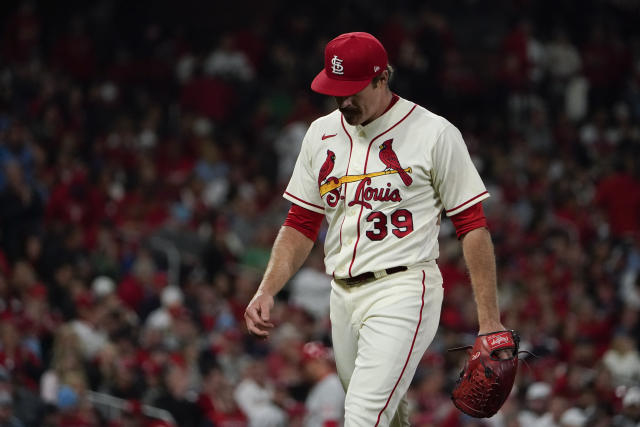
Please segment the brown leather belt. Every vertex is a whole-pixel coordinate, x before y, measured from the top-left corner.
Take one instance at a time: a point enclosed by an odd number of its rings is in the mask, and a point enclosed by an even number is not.
[[[348,278],[334,278],[335,282],[343,286],[354,286],[361,285],[376,279],[399,272],[406,271],[408,268],[405,266],[398,266],[375,272],[366,272],[356,276]]]

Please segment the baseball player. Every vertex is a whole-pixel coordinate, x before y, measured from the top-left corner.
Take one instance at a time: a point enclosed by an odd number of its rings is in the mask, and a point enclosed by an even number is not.
[[[409,425],[406,393],[419,362],[434,336],[438,326],[443,295],[442,278],[437,265],[440,218],[443,212],[451,218],[461,242],[476,301],[480,334],[502,330],[497,300],[495,258],[481,203],[489,195],[471,160],[460,131],[445,119],[393,93],[388,86],[392,71],[383,45],[372,34],[357,32],[339,35],[325,47],[324,69],[312,81],[311,90],[335,97],[338,109],[312,123],[306,134],[290,181],[283,196],[293,204],[275,242],[269,263],[258,290],[244,312],[247,329],[258,337],[268,337],[271,328],[270,313],[276,294],[303,263],[313,245],[323,218],[329,223],[324,247],[326,272],[333,277],[330,304],[333,344],[338,375],[345,389],[345,427],[366,426]]]

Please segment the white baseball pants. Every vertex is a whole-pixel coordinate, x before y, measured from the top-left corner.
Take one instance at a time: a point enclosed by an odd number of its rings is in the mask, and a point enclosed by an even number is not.
[[[345,427],[399,426],[409,426],[408,404],[405,396],[420,360],[435,336],[439,322],[443,296],[442,277],[435,261],[430,261],[412,266],[406,271],[393,274],[359,286],[347,287],[332,281],[330,308],[333,344],[338,374],[346,391],[345,408]]]

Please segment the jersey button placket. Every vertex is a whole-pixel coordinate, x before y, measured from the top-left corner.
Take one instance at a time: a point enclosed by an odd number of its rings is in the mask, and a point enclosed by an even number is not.
[[[348,207],[348,202],[354,200],[356,189],[361,182],[355,182],[349,185],[349,196],[347,197],[345,222],[343,230],[348,229],[353,230],[354,234],[346,237],[343,241],[344,244],[341,251],[344,251],[345,269],[348,275],[353,259],[355,246],[357,243],[356,229],[362,233],[362,224],[358,224],[359,215],[363,207],[357,203]],[[370,141],[367,138],[365,131],[360,129],[356,134],[349,173],[351,175],[359,175],[365,173],[365,164]]]

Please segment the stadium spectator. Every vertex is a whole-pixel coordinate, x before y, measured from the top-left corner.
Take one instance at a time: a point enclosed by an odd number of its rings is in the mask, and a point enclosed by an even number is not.
[[[322,342],[307,342],[302,349],[302,364],[305,375],[308,379],[313,384],[306,399],[306,413],[303,426],[308,427],[342,426],[343,422],[345,393],[335,370],[331,352]]]
[[[276,398],[277,394],[274,385],[268,376],[264,361],[256,359],[250,362],[245,368],[244,377],[237,386],[234,392],[234,397],[239,408],[247,415],[250,427],[256,427],[260,426],[269,427],[280,427],[286,425],[287,420],[285,411],[276,404]]]

